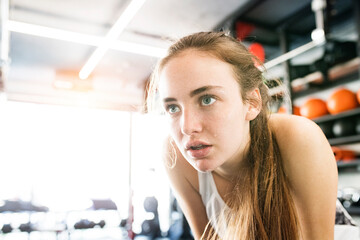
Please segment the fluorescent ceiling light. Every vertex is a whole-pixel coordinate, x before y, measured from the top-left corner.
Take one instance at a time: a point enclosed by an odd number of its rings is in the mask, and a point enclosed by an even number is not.
[[[132,0],[128,6],[121,15],[109,31],[97,49],[93,53],[80,71],[79,76],[82,79],[86,79],[91,73],[96,66],[105,54],[109,48],[116,39],[122,32],[145,2],[145,0]]]
[[[99,47],[100,43],[104,41],[104,37],[100,37],[95,35],[85,34],[64,30],[53,28],[16,21],[10,20],[9,19],[8,24],[9,31],[35,36],[42,37],[59,40],[76,43],[86,45]],[[117,50],[122,51],[155,57],[162,57],[166,54],[166,49],[162,48],[154,47],[146,45],[116,40],[109,47],[109,49]]]
[[[93,35],[85,34],[74,32],[53,28],[37,25],[21,22],[17,21],[9,20],[9,31],[16,32],[35,36],[48,38],[83,44],[93,46],[98,46],[98,43],[102,41],[102,37],[100,37]]]

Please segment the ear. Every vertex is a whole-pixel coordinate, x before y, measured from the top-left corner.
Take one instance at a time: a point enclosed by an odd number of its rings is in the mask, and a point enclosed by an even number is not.
[[[260,112],[262,107],[262,101],[260,93],[260,89],[256,88],[255,89],[249,92],[247,98],[248,96],[248,104],[247,102],[248,107],[246,115],[246,120],[248,120],[250,121],[255,119]]]

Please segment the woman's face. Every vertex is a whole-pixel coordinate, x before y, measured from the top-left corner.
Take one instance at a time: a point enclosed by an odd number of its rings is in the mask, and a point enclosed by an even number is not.
[[[231,65],[209,55],[193,50],[187,50],[169,61],[162,70],[160,74],[160,81],[159,86],[160,98],[170,124],[171,135],[181,153],[192,166],[200,171],[211,171],[221,167],[225,170],[230,169],[242,159],[242,154],[249,140],[249,104],[243,102],[240,93],[240,87],[235,79]]]

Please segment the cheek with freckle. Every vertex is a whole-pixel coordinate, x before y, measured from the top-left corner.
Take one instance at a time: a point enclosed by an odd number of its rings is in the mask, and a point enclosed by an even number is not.
[[[216,115],[218,116],[209,116],[203,121],[207,124],[204,124],[204,131],[206,132],[215,138],[217,138],[223,129],[223,127],[225,123],[219,118],[220,114]]]

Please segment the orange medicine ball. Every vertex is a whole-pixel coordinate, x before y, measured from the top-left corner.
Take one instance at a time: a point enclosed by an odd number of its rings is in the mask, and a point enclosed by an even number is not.
[[[340,89],[336,90],[335,90],[332,94],[327,101],[327,106],[328,110],[331,114],[335,114],[356,108],[358,104],[355,93],[347,89],[343,88]]]
[[[328,112],[326,102],[321,99],[313,98],[312,98],[308,100],[300,107],[300,112],[301,116],[307,117],[307,118],[311,119],[323,116],[324,115],[328,114]]]
[[[287,113],[287,111],[285,107],[283,106],[282,106],[278,109],[277,113],[281,113],[282,114]]]
[[[357,98],[359,105],[360,103],[360,88],[357,92]]]
[[[292,110],[294,115],[299,115],[300,117],[300,108],[297,106],[293,106],[295,105],[291,106],[294,108]],[[283,106],[281,106],[278,110],[277,114],[278,113],[287,113],[287,111],[285,107]]]
[[[296,115],[300,116],[301,115],[300,112],[300,107],[296,106],[293,106],[293,114]]]

